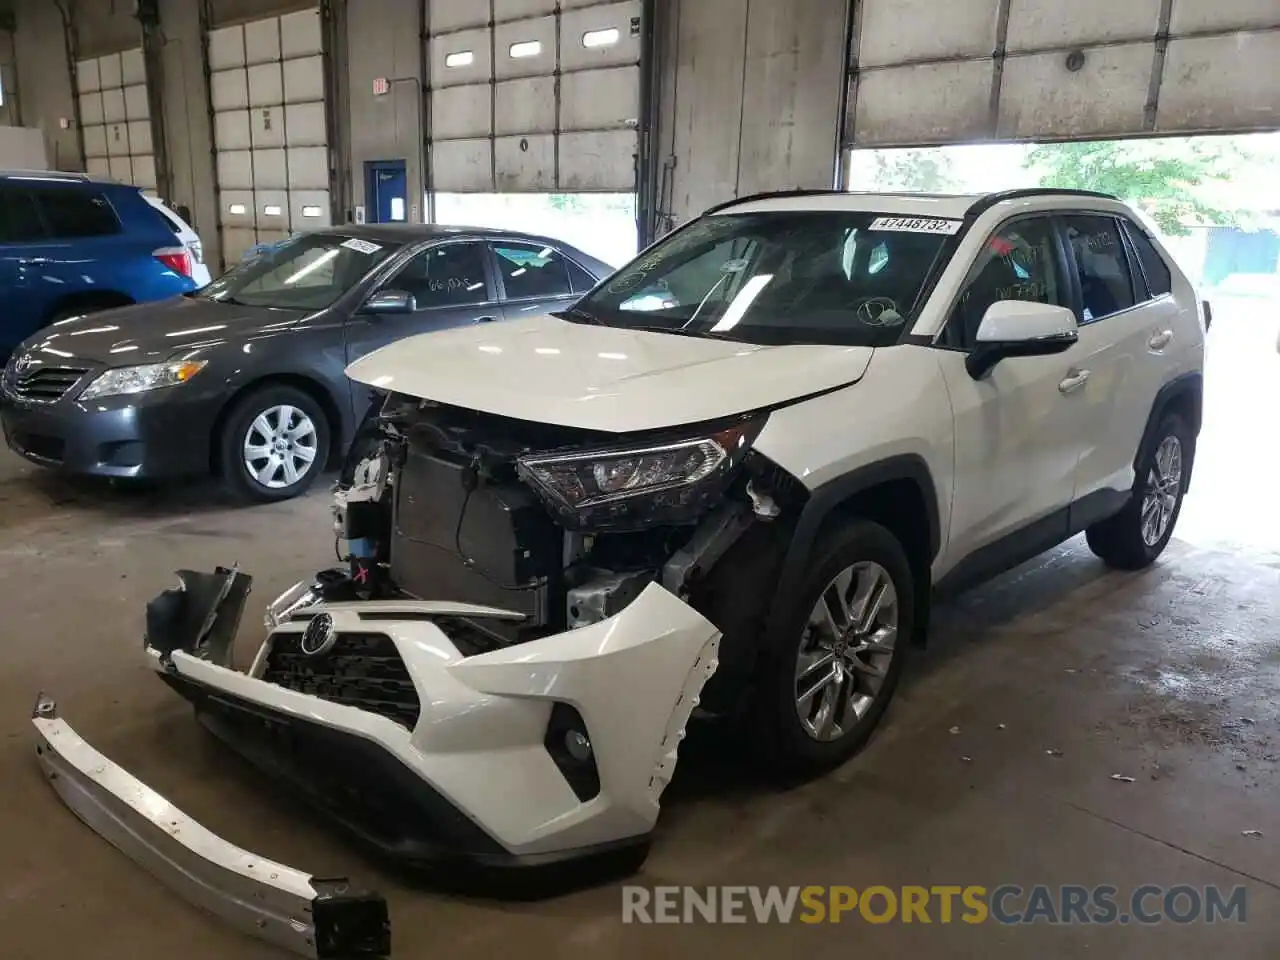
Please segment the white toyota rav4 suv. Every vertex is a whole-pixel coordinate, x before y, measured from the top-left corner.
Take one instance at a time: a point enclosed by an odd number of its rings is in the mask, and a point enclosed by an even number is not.
[[[1152,563],[1169,541],[1189,482],[1199,427],[1207,312],[1167,254],[1125,205],[1101,195],[1032,189],[983,197],[798,193],[747,198],[721,206],[667,236],[558,316],[524,315],[518,302],[494,306],[509,319],[406,339],[359,359],[348,371],[378,398],[345,466],[333,505],[343,565],[289,591],[268,608],[269,633],[247,673],[234,670],[229,646],[249,582],[238,570],[191,573],[148,607],[147,644],[153,664],[213,730],[387,854],[420,865],[541,868],[615,854],[642,858],[693,710],[742,723],[764,760],[787,773],[815,774],[850,757],[881,718],[913,642],[924,641],[933,597],[994,575],[1081,532],[1106,564],[1130,570]],[[101,756],[67,752],[75,740],[44,702],[37,720],[46,764],[101,794]],[[566,265],[550,250],[517,265],[550,289]],[[234,862],[244,851],[209,847],[200,856]]]

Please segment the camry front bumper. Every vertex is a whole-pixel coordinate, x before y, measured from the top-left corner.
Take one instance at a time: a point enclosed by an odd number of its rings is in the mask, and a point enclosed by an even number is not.
[[[478,651],[475,638],[496,637],[485,625],[519,616],[506,611],[460,604],[408,601],[316,602],[287,611],[270,631],[247,673],[231,668],[231,648],[249,588],[248,576],[221,568],[214,575],[181,571],[181,588],[165,592],[148,606],[146,652],[162,679],[192,703],[201,722],[257,767],[269,773],[376,852],[454,889],[492,895],[543,896],[638,868],[643,861],[688,720],[716,663],[720,633],[698,613],[655,583],[612,619],[552,636]],[[263,864],[176,813],[158,796],[100,756],[57,718],[37,715],[38,751],[63,799],[93,828],[179,888],[258,935],[291,937],[293,949],[321,942],[320,922],[336,894],[297,872],[271,863],[272,880],[289,877],[288,889],[244,892],[245,860]],[[309,903],[315,927],[310,936],[296,927]],[[151,851],[178,843],[178,854]],[[261,903],[284,905],[263,915]]]

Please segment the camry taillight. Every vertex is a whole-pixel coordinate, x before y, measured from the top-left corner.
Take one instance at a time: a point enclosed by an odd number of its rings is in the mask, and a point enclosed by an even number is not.
[[[154,257],[176,273],[189,278],[192,274],[192,258],[190,253],[185,247],[162,248],[153,252]]]

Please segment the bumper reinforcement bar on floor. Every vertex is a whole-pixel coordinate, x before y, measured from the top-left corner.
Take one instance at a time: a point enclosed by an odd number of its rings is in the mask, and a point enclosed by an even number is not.
[[[390,930],[385,900],[380,895],[352,890],[346,880],[315,878],[289,867],[252,854],[216,836],[88,744],[57,713],[56,702],[41,693],[33,712],[37,756],[47,778],[64,803],[88,826],[191,903],[218,916],[245,933],[314,960],[348,960],[390,957]]]

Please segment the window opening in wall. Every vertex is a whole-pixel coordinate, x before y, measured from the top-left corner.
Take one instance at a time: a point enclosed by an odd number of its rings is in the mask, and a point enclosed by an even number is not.
[[[265,216],[280,216],[282,213],[282,208],[277,205],[267,205],[263,207]]]
[[[304,205],[302,208],[302,217],[313,218],[322,216],[322,208],[317,205]]]
[[[239,203],[231,203],[228,208],[228,212],[233,215],[245,215],[247,212],[247,208],[245,204]]]
[[[471,65],[474,61],[474,53],[471,51],[461,51],[446,55],[445,62],[446,68],[457,68]]]
[[[536,56],[541,53],[542,45],[540,41],[535,40],[515,43],[510,46],[509,53],[512,58],[527,58]]]
[[[619,40],[620,34],[617,28],[604,29],[588,31],[583,34],[581,41],[584,48],[599,48],[615,45]]]

